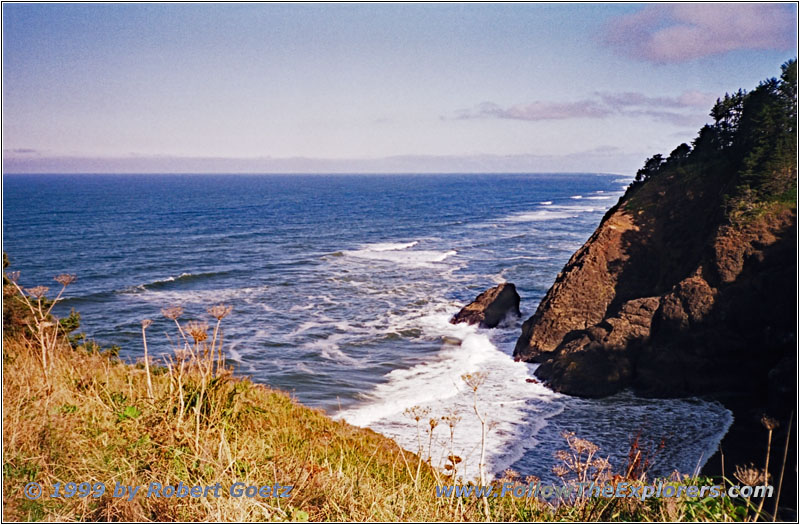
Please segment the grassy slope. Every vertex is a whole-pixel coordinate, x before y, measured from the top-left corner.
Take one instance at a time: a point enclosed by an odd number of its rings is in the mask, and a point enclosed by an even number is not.
[[[410,497],[417,457],[402,450],[392,441],[373,432],[333,421],[320,412],[301,406],[282,393],[225,374],[210,384],[204,404],[204,421],[196,447],[193,411],[180,422],[176,414],[175,383],[165,371],[153,377],[154,401],[147,400],[144,370],[97,354],[86,354],[62,345],[54,353],[50,368],[50,387],[46,386],[36,352],[18,339],[4,341],[3,387],[4,483],[5,519],[158,520],[279,520],[304,518],[338,520],[393,520],[413,516],[426,519],[448,519],[435,505],[419,508],[422,499]],[[201,500],[136,498],[132,503],[111,497],[28,501],[20,493],[25,483],[36,479],[48,491],[55,482],[83,481],[147,485],[151,482],[210,485],[221,481],[224,488],[236,481],[259,485],[277,483],[295,486],[290,499],[209,498]],[[434,481],[428,468],[421,471],[419,485],[429,489]],[[188,406],[196,386],[190,381],[184,385]]]
[[[322,521],[473,521],[485,519],[483,503],[473,498],[435,499],[434,484],[448,480],[392,441],[368,430],[331,420],[321,412],[300,405],[285,394],[223,372],[209,383],[202,407],[202,423],[196,436],[193,405],[200,382],[196,373],[183,380],[185,416],[179,419],[176,373],[165,368],[153,369],[153,400],[148,397],[144,369],[95,352],[91,354],[61,342],[49,351],[49,386],[44,379],[38,348],[18,333],[3,340],[3,520],[196,521]],[[501,521],[562,520],[715,520],[741,517],[743,511],[728,500],[653,499],[644,503],[634,500],[588,500],[566,504],[554,509],[540,500],[504,498],[488,499],[490,519]],[[106,495],[99,498],[25,499],[22,489],[30,480],[39,482],[48,496],[56,482],[103,482],[109,488],[117,483],[147,487],[148,483],[202,485],[223,484],[222,498],[143,498],[142,493],[131,501]],[[235,480],[257,485],[278,483],[295,487],[288,499],[230,497],[224,492]]]

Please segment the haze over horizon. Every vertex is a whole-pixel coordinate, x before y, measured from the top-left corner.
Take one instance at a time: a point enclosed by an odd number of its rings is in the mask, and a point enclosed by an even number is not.
[[[3,170],[8,173],[245,172],[600,172],[633,174],[648,155],[670,152],[677,144],[693,140],[717,97],[777,75],[781,64],[797,55],[797,6],[791,3],[745,4],[3,4]]]

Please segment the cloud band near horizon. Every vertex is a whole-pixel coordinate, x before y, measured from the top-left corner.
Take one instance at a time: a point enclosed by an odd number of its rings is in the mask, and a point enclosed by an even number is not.
[[[600,92],[594,94],[594,98],[588,98],[570,102],[535,101],[527,104],[520,104],[504,107],[492,102],[484,102],[472,108],[459,110],[451,119],[460,120],[496,118],[532,121],[560,120],[585,118],[592,119],[600,119],[615,116],[636,118],[643,117],[682,126],[696,125],[699,119],[705,116],[717,97],[715,94],[696,91],[687,91],[675,97],[654,97],[636,92],[620,92],[616,93]]]

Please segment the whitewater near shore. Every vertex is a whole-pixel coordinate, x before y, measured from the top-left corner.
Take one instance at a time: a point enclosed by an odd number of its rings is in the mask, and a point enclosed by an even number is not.
[[[442,417],[457,417],[452,448],[464,461],[461,473],[471,477],[477,470],[481,430],[461,375],[482,371],[489,374],[479,393],[479,405],[492,419],[487,444],[489,470],[495,475],[507,468],[548,479],[555,451],[564,446],[560,431],[569,430],[597,443],[613,461],[621,461],[637,434],[646,442],[667,444],[655,463],[659,473],[692,472],[708,458],[732,419],[721,405],[695,400],[642,400],[626,394],[594,402],[557,394],[531,381],[536,365],[514,362],[511,356],[520,321],[492,330],[449,324],[450,317],[485,288],[507,280],[516,284],[522,299],[523,318],[530,316],[563,264],[591,233],[629,181],[613,175],[484,175],[432,176],[261,176],[123,177],[132,188],[121,204],[106,197],[115,180],[100,176],[77,180],[69,176],[7,177],[5,221],[6,249],[30,282],[45,281],[56,267],[80,275],[58,312],[81,311],[84,329],[101,344],[121,344],[123,358],[141,357],[140,319],[154,318],[153,334],[169,331],[169,323],[157,313],[164,305],[183,304],[187,317],[203,315],[207,306],[222,301],[234,306],[225,331],[226,350],[238,373],[292,393],[298,400],[358,426],[370,427],[413,451],[432,449],[433,463],[441,463],[451,447],[449,429]],[[55,182],[69,194],[45,204],[51,213],[35,215],[22,204]],[[416,422],[405,413],[415,407],[427,412],[419,440]],[[167,338],[150,340],[154,355],[171,352]],[[71,211],[91,204],[94,212],[89,224]],[[438,418],[432,441],[425,431],[431,418]]]

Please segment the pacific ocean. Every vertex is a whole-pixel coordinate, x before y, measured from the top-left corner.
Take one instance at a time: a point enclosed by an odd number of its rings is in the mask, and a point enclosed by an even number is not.
[[[690,474],[712,454],[731,421],[731,414],[719,404],[695,399],[647,400],[625,393],[602,400],[583,400],[557,394],[539,384],[527,382],[537,365],[514,362],[510,356],[523,319],[529,317],[569,257],[588,238],[631,180],[617,175],[591,174],[295,175],[3,175],[3,247],[24,286],[50,285],[58,272],[79,275],[55,313],[63,317],[73,308],[82,315],[82,331],[102,346],[120,345],[122,357],[133,361],[142,357],[141,320],[154,319],[148,340],[152,354],[170,354],[176,327],[159,313],[164,306],[183,305],[184,320],[208,318],[205,308],[220,302],[232,305],[234,313],[223,321],[226,354],[237,373],[292,393],[299,401],[359,426],[374,428],[415,452],[419,446],[417,424],[407,411],[425,412],[424,428],[430,418],[456,417],[455,447],[471,474],[476,466],[481,431],[461,374],[482,371],[488,374],[478,399],[492,422],[488,440],[489,463],[495,475],[510,467],[524,475],[552,478],[553,452],[565,446],[560,432],[571,431],[598,444],[614,466],[621,466],[635,436],[654,450],[665,444],[654,459],[656,473],[667,474],[674,469]],[[447,323],[450,317],[483,290],[503,281],[514,282],[522,298],[523,318],[491,331]],[[440,423],[422,445],[440,465],[450,440],[448,426]]]

